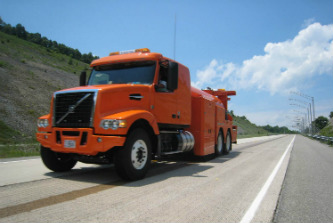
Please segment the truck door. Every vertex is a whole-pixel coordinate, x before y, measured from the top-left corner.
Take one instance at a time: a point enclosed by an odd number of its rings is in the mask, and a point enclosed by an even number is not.
[[[168,75],[168,71],[169,67],[167,63],[165,65],[161,63],[159,72],[158,81],[155,85],[155,94],[154,107],[153,112],[157,119],[158,124],[170,125],[178,123],[178,113],[177,109],[178,99],[177,101],[178,95],[178,89],[172,90],[168,89],[168,82],[170,82]]]

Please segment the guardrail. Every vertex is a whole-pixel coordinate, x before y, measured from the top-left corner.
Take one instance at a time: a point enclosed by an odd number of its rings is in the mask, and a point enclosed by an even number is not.
[[[326,142],[330,144],[333,144],[333,137],[330,137],[318,135],[308,135],[309,137],[313,137],[312,138],[317,140]]]

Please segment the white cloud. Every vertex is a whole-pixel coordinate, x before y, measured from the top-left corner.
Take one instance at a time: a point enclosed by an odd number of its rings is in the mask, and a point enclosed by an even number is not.
[[[302,28],[306,28],[312,24],[315,23],[315,18],[310,18],[308,19],[307,19],[303,22],[302,27]]]
[[[327,25],[322,25],[319,23],[314,23],[301,30],[294,39],[276,43],[267,43],[264,49],[265,55],[256,55],[249,59],[244,61],[240,66],[232,63],[223,63],[213,59],[207,67],[196,72],[197,80],[193,85],[199,88],[207,87],[218,88],[225,87],[236,90],[243,89],[256,89],[269,92],[273,95],[277,93],[286,93],[292,90],[299,89],[309,80],[314,76],[324,74],[333,75],[333,24]]]

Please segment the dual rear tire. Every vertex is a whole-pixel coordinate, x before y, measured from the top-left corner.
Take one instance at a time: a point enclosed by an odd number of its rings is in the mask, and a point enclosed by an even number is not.
[[[226,138],[226,141],[224,145],[223,154],[229,154],[229,153],[232,149],[232,141],[230,131],[228,130]]]
[[[232,143],[230,131],[228,129],[226,139],[225,141],[223,135],[222,131],[219,131],[219,133],[217,139],[217,143],[215,149],[215,155],[218,156],[222,155],[223,154],[229,154],[229,153],[232,149]]]

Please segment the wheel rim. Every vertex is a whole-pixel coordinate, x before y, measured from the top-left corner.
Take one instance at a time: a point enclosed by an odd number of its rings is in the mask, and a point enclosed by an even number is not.
[[[221,133],[219,133],[217,143],[217,150],[220,154],[222,151],[223,145],[223,141]]]
[[[227,139],[227,144],[226,142],[227,146],[226,144],[227,148],[227,150],[229,153],[231,144],[230,141],[231,143],[230,135],[228,132]]]
[[[147,155],[148,151],[146,143],[142,140],[138,140],[133,144],[132,148],[131,157],[131,161],[134,168],[138,170],[144,168],[145,165],[147,161],[148,157]]]

